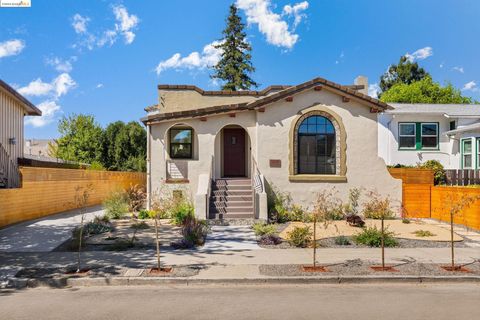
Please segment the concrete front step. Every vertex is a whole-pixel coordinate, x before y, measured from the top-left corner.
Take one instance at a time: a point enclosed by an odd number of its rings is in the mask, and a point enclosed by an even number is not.
[[[213,191],[250,191],[251,193],[252,187],[251,185],[222,185],[216,186],[218,185],[213,185],[212,188]]]
[[[219,186],[224,186],[243,185],[247,185],[251,186],[253,184],[252,183],[251,179],[247,179],[243,178],[239,179],[234,178],[230,179],[224,178],[222,179],[218,179],[214,181],[214,185]]]
[[[247,195],[215,195],[210,197],[210,202],[230,202],[245,201],[249,201],[249,202],[253,201],[253,198],[251,194]]]
[[[212,190],[212,195],[215,196],[252,196],[252,190],[250,189],[248,190]]]
[[[249,212],[226,213],[214,213],[210,212],[209,217],[209,219],[221,220],[230,219],[254,219],[254,214]]]
[[[222,208],[241,207],[253,207],[253,202],[251,201],[211,201],[210,204],[211,207]]]

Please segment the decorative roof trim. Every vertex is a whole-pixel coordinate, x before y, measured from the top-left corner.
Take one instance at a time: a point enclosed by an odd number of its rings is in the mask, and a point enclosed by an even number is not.
[[[295,86],[271,86],[261,91],[204,91],[195,86],[177,85],[159,85],[158,89],[179,90],[194,90],[198,91],[202,94],[215,95],[234,95],[240,93],[244,95],[260,94],[262,92],[267,92],[272,90],[272,88],[285,87],[282,91],[277,92],[250,102],[215,106],[204,108],[174,112],[159,113],[150,115],[140,120],[146,124],[150,124],[154,122],[159,122],[173,119],[186,118],[193,118],[225,113],[236,111],[257,110],[268,104],[272,103],[303,91],[313,88],[318,85],[322,85],[326,89],[342,95],[347,95],[359,101],[367,104],[377,111],[382,111],[388,109],[392,109],[392,107],[385,103],[356,91],[362,86],[343,86],[322,78],[316,78]]]
[[[0,87],[4,89],[6,91],[12,96],[20,103],[21,103],[26,110],[28,115],[30,115],[35,116],[33,115],[41,116],[42,114],[41,110],[40,110],[32,103],[20,94],[14,89],[9,85],[7,83],[0,79]]]

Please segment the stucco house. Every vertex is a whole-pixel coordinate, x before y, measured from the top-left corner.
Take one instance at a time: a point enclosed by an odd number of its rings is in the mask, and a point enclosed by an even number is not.
[[[14,188],[20,186],[20,178],[18,168],[18,159],[23,158],[24,152],[24,116],[41,116],[41,111],[34,105],[5,82],[0,79],[0,188]]]
[[[310,208],[318,192],[325,189],[336,191],[341,199],[347,200],[349,189],[355,187],[363,187],[391,197],[393,201],[401,201],[401,182],[390,175],[383,160],[378,155],[378,136],[377,113],[392,109],[389,105],[367,95],[366,77],[358,77],[354,85],[340,85],[322,78],[318,78],[293,86],[271,86],[261,91],[206,91],[194,86],[180,85],[158,85],[159,104],[145,108],[148,113],[142,120],[147,127],[148,146],[147,163],[147,185],[150,201],[153,194],[165,186],[186,189],[194,202],[196,216],[203,219],[249,218],[267,219],[267,187],[290,193],[294,203]]]
[[[446,169],[480,169],[480,105],[442,104],[405,104],[389,103],[393,108],[378,114],[378,132],[379,156],[383,158],[388,165],[414,165],[429,160],[439,160]]]

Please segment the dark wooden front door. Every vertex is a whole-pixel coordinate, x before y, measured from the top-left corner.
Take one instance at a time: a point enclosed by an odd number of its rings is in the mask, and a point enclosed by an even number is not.
[[[245,130],[242,128],[225,128],[223,131],[223,159],[224,177],[246,177],[245,166]]]

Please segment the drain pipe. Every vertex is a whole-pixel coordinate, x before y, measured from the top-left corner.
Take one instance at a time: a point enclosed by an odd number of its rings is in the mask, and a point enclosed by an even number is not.
[[[147,123],[147,210],[151,210],[151,127],[152,126]]]

